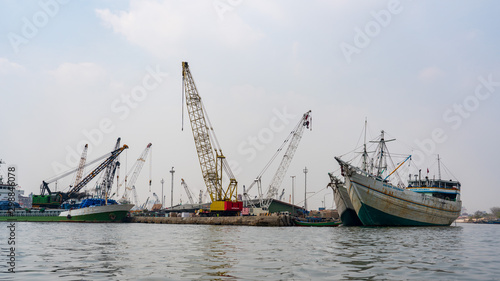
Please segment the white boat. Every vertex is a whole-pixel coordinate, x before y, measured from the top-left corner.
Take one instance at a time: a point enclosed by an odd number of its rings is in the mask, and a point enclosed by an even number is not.
[[[401,183],[395,185],[387,180],[397,169],[382,179],[382,175],[387,169],[387,165],[384,159],[388,154],[384,138],[383,130],[377,151],[376,163],[372,172],[354,166],[337,157],[335,158],[340,165],[342,174],[345,178],[347,190],[354,209],[364,226],[448,226],[460,216],[462,203],[460,199],[460,185],[459,181],[431,180],[410,180],[406,187]]]
[[[4,210],[0,210],[0,221],[10,221],[8,220],[35,222],[125,222],[129,212],[134,205],[132,204],[118,204],[113,200],[108,200],[108,204],[105,206],[104,199],[94,198],[88,198],[77,204],[75,208],[71,209],[48,209],[42,208],[26,209],[17,209],[12,213]]]
[[[101,202],[97,202],[101,204],[86,206],[79,208],[67,210],[60,213],[59,216],[60,217],[66,218],[66,221],[91,222],[120,222],[124,221],[129,211],[133,208],[134,204],[110,204],[106,205]],[[102,199],[91,199],[95,201],[105,201]],[[85,199],[84,202],[89,199]]]
[[[24,190],[20,189],[20,188],[17,184],[12,187],[12,185],[8,185],[9,181],[7,180],[4,183],[4,175],[0,174],[0,201],[11,201],[13,197],[17,203],[24,204],[23,200]],[[0,166],[6,163],[1,160],[0,161]],[[8,179],[9,177],[6,178]]]

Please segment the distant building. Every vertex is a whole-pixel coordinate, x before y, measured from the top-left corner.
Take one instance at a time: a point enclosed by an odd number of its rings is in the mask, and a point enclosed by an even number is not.
[[[32,197],[33,193],[32,193],[27,196],[22,196],[20,193],[18,196],[18,202],[21,206],[22,207],[27,208],[31,208],[32,206]],[[24,190],[23,193],[24,195]]]

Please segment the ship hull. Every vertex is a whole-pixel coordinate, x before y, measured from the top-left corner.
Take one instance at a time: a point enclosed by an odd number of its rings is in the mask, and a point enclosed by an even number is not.
[[[346,183],[350,199],[357,214],[363,225],[368,226],[448,226],[460,216],[461,208],[461,200],[451,201],[437,198],[405,189],[401,189],[379,179],[359,173],[351,168],[346,175]]]
[[[51,214],[40,212],[34,213],[23,211],[16,211],[13,216],[4,215],[0,216],[0,221],[9,221],[32,222],[96,222],[100,223],[117,222],[124,222],[130,209],[135,205],[131,204],[126,204],[118,205],[110,205],[90,207],[79,209],[61,211],[58,215],[53,212]]]
[[[336,206],[338,212],[343,226],[361,226],[364,224],[360,220],[354,208],[349,196],[347,189],[344,185],[337,185],[333,187],[333,191],[334,199]]]

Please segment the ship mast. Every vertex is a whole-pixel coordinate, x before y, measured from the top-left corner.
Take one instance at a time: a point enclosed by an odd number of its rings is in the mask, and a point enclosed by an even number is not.
[[[376,176],[381,177],[383,173],[387,170],[387,161],[386,159],[388,154],[388,150],[386,144],[386,142],[393,141],[396,139],[386,140],[385,141],[384,132],[382,129],[381,133],[381,137],[379,142],[378,149],[380,151],[377,157],[380,159],[377,159],[378,163],[377,168],[377,172]]]
[[[377,176],[381,176],[381,175],[386,168],[386,165],[384,165],[385,159],[384,151],[385,143],[384,136],[384,132],[382,129],[381,133],[380,146],[380,156],[377,172]]]
[[[363,171],[368,172],[368,164],[367,162],[368,156],[366,148],[366,139],[367,121],[365,117],[365,122],[364,139],[364,147],[362,156],[363,160],[362,165],[362,169]]]
[[[438,160],[437,158],[438,162],[438,179],[441,180],[441,176],[440,163],[440,158],[438,153]]]

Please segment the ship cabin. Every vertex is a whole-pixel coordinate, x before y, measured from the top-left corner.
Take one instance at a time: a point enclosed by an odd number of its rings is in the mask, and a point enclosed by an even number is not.
[[[449,181],[440,179],[429,179],[427,176],[424,180],[417,179],[413,180],[409,180],[407,189],[411,190],[415,192],[422,193],[434,197],[446,200],[452,201],[456,201],[460,193],[460,182],[451,180],[451,178]]]

